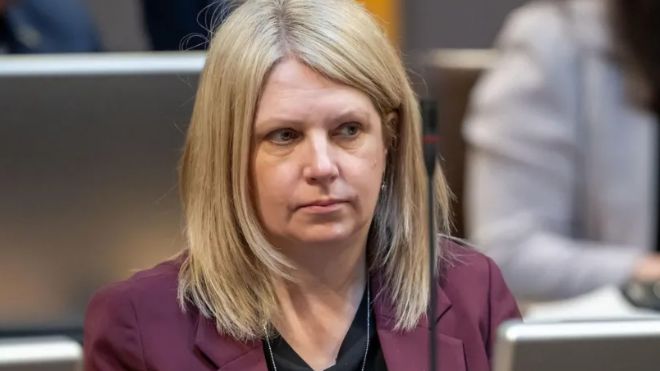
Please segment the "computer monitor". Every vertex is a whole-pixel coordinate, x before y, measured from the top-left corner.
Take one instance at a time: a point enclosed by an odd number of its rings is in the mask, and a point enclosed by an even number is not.
[[[499,328],[494,353],[494,371],[657,371],[660,367],[660,320],[604,320],[591,322],[583,321],[524,323],[517,321],[506,322]]]
[[[10,333],[40,333],[40,329],[58,327],[81,328],[84,311],[91,294],[103,284],[125,278],[136,270],[145,268],[176,253],[184,247],[177,184],[177,167],[194,101],[198,77],[205,59],[204,53],[178,52],[174,53],[109,53],[70,55],[0,56],[0,271],[2,275],[0,282],[0,334],[8,328]]]
[[[63,337],[41,337],[37,338],[10,338],[0,339],[0,371],[82,371],[82,350],[80,345],[76,342],[70,339]]]

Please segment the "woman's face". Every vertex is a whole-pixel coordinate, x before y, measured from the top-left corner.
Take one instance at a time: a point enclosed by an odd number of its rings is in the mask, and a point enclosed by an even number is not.
[[[260,221],[272,243],[280,249],[295,246],[359,242],[365,241],[377,201],[385,168],[386,150],[384,144],[380,117],[368,97],[356,89],[328,80],[294,59],[286,59],[275,67],[268,78],[258,107],[254,126],[251,177]]]

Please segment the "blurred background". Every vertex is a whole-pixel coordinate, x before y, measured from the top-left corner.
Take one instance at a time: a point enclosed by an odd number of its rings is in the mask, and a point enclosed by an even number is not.
[[[365,0],[365,4],[382,19],[391,36],[407,52],[432,48],[485,48],[490,47],[507,14],[513,9],[523,4],[526,0],[443,0],[439,1],[425,0]],[[104,51],[136,51],[149,50],[150,44],[148,33],[145,29],[143,10],[140,0],[118,0],[111,2],[100,0],[79,0],[87,5],[100,33]],[[202,1],[190,1],[189,3],[205,3]]]
[[[0,0],[0,299],[0,336],[40,333],[66,333],[79,339],[86,304],[94,290],[173,255],[184,247],[181,216],[177,196],[177,163],[192,105],[208,32],[232,10],[226,3],[200,0]],[[465,210],[467,152],[463,121],[493,110],[476,98],[470,103],[479,77],[499,63],[495,42],[512,11],[530,2],[522,0],[372,0],[363,2],[380,19],[393,42],[399,46],[411,71],[414,84],[421,96],[431,96],[439,102],[443,164],[454,195],[455,235],[475,242],[468,234]],[[598,287],[558,297],[529,295],[530,299],[553,300],[578,296]],[[644,185],[642,191],[652,194],[645,202],[655,199],[655,185]],[[544,18],[539,16],[535,35],[544,35]],[[646,235],[638,250],[655,248]],[[645,215],[644,235],[656,229]],[[515,118],[515,112],[504,112],[500,119]],[[518,297],[523,305],[528,298],[523,289]],[[507,279],[515,280],[517,274],[504,271]],[[613,283],[621,284],[627,276],[619,275]],[[652,160],[645,159],[637,162],[651,166]],[[504,68],[516,72],[516,64]],[[630,307],[618,303],[622,312]],[[552,34],[552,16],[547,25]],[[497,87],[487,94],[498,95]],[[515,73],[500,79],[515,78]],[[475,240],[487,246],[489,241]],[[649,171],[643,182],[651,178]]]

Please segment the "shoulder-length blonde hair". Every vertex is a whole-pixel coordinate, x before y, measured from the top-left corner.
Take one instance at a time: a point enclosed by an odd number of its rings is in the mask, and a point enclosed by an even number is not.
[[[291,263],[267,242],[258,219],[250,191],[249,162],[252,127],[261,92],[270,71],[282,58],[295,58],[329,79],[353,87],[370,97],[383,122],[388,155],[385,181],[387,185],[378,202],[369,235],[368,259],[370,272],[381,277],[384,289],[378,295],[387,295],[397,310],[396,330],[410,330],[425,312],[428,302],[428,267],[426,221],[426,182],[420,139],[420,115],[418,105],[399,56],[387,40],[383,31],[363,7],[351,0],[248,0],[231,14],[213,37],[202,74],[181,165],[180,183],[187,228],[188,251],[179,276],[179,299],[183,308],[189,301],[206,316],[214,319],[220,332],[239,340],[251,340],[263,337],[278,307],[272,279],[275,275],[290,280]],[[444,177],[436,177],[436,192],[441,210],[438,228],[447,233],[448,207],[447,192]],[[385,121],[393,111],[398,119]]]

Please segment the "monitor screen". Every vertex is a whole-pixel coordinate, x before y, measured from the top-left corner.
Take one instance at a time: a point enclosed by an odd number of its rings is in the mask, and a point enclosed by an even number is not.
[[[614,320],[523,323],[519,321],[508,322],[499,327],[494,356],[494,371],[620,371],[656,371],[660,362],[660,320],[645,319],[643,320]]]
[[[145,268],[176,253],[183,247],[182,229],[177,184],[177,166],[193,104],[198,76],[204,62],[203,53],[151,53],[45,56],[5,56],[0,59],[0,270],[2,277],[0,281],[0,333],[12,330],[81,325],[86,305],[92,293],[103,284],[128,277],[134,270]]]
[[[82,350],[80,345],[73,340],[62,337],[40,337],[38,338],[11,338],[0,339],[0,371],[82,371]]]

